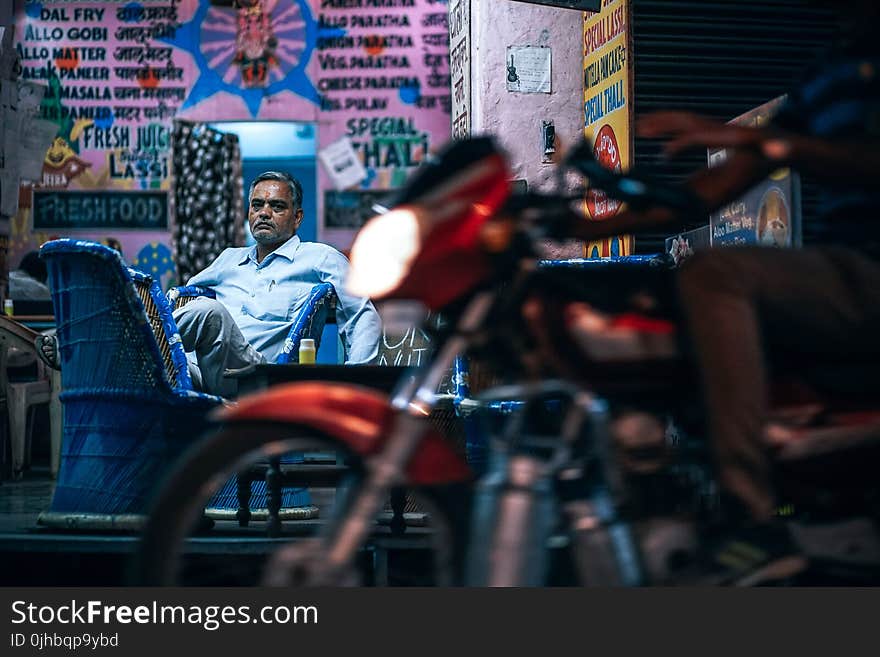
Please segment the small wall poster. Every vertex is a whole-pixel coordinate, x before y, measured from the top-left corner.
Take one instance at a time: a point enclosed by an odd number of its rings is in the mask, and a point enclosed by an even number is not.
[[[507,51],[507,59],[506,68],[507,88],[508,92],[533,93],[551,93],[551,49],[547,47],[536,47],[528,46],[520,47],[508,46]]]
[[[346,136],[329,145],[318,153],[318,157],[324,166],[335,188],[341,190],[357,185],[367,177],[367,173],[351,142]]]

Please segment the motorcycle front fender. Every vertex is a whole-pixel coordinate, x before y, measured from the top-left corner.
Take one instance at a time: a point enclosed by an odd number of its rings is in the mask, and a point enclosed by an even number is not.
[[[213,419],[223,423],[256,422],[280,423],[308,427],[337,440],[354,453],[365,458],[380,452],[390,435],[396,416],[386,396],[374,390],[354,385],[330,383],[304,382],[279,385],[258,393],[242,397],[235,406],[219,409],[213,415]],[[438,485],[469,481],[472,477],[472,473],[465,461],[455,452],[448,438],[432,426],[427,431],[406,470],[407,485]]]

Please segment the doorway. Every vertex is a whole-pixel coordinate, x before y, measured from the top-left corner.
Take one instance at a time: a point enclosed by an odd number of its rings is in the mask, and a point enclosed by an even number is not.
[[[221,132],[231,133],[238,136],[242,159],[244,202],[244,208],[248,207],[248,192],[251,181],[262,172],[269,170],[286,171],[299,180],[303,188],[303,203],[304,219],[298,233],[303,241],[315,241],[317,237],[317,129],[313,123],[276,121],[231,121],[210,123],[209,126]],[[245,222],[247,244],[252,245],[254,241]]]

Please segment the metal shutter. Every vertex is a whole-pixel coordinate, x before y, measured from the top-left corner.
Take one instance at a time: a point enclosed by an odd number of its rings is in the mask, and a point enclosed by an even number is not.
[[[834,11],[799,0],[736,1],[732,0],[633,0],[635,115],[663,109],[684,109],[727,120],[784,93],[797,82],[807,67],[816,62],[836,32]],[[659,178],[678,181],[706,163],[705,153],[693,153],[669,162],[663,162],[657,143],[636,138],[635,143],[635,162]],[[809,243],[808,218],[816,204],[815,186],[808,180],[803,180],[804,242]],[[666,234],[640,236],[636,241],[637,253],[661,252]]]

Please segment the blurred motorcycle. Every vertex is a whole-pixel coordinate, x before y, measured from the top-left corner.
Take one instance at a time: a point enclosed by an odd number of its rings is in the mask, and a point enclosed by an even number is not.
[[[491,138],[477,138],[453,144],[412,178],[391,210],[368,221],[352,247],[349,291],[382,302],[416,302],[446,319],[433,333],[436,349],[429,362],[402,379],[392,396],[345,384],[313,382],[281,385],[248,397],[217,414],[218,429],[191,451],[161,489],[140,545],[137,580],[159,585],[179,581],[186,540],[208,497],[243,459],[314,450],[345,452],[345,467],[338,469],[336,512],[316,536],[280,544],[259,577],[267,585],[338,585],[356,582],[357,556],[371,538],[377,516],[394,486],[403,486],[419,495],[432,523],[433,583],[481,586],[539,586],[547,583],[550,552],[567,552],[579,582],[585,585],[647,585],[683,583],[680,575],[696,562],[701,525],[718,520],[717,488],[702,432],[698,387],[676,311],[673,264],[665,257],[628,257],[591,261],[547,261],[538,256],[541,241],[564,236],[572,221],[581,221],[585,189],[573,194],[512,193],[508,165]],[[778,399],[768,437],[785,516],[802,548],[832,581],[872,581],[880,564],[876,464],[880,449],[880,419],[875,396],[849,391],[836,398],[817,372],[840,380],[839,363],[789,368],[784,371],[799,382]],[[438,385],[461,354],[492,377],[493,384],[460,403],[460,412],[480,421],[488,438],[489,467],[478,480],[460,453],[428,420],[438,401]],[[572,150],[561,167],[585,177],[590,188],[637,209],[659,205],[698,214],[701,206],[685,189],[656,183],[644,175],[604,170],[586,143]]]

